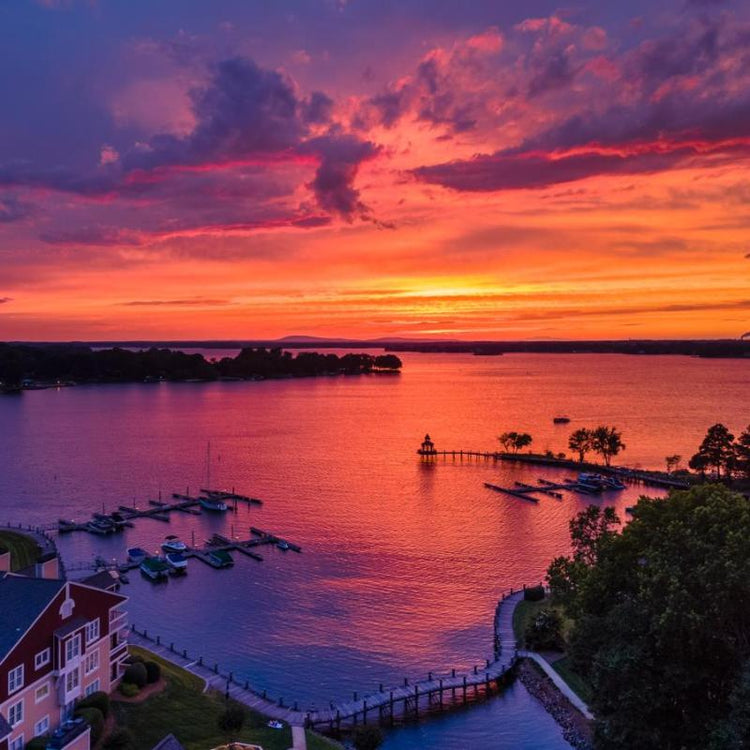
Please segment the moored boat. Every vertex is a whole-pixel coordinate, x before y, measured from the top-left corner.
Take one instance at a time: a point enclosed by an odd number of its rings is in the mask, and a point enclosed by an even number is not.
[[[145,576],[154,581],[167,579],[169,567],[167,563],[163,558],[156,556],[151,557],[146,557],[141,563],[139,567],[141,571]]]
[[[173,574],[183,574],[187,573],[188,561],[180,552],[167,552],[165,556],[166,561],[170,568]]]
[[[290,549],[290,547],[289,543],[284,540],[279,540],[277,544],[277,547],[282,550],[285,551]]]
[[[116,529],[115,525],[110,521],[103,518],[98,518],[91,521],[86,524],[86,529],[92,533],[100,535],[107,535],[113,533]]]
[[[199,503],[202,508],[208,511],[215,512],[224,512],[228,510],[227,504],[220,499],[215,497],[199,497]]]
[[[569,417],[565,416],[557,416],[553,418],[553,423],[558,424],[566,424],[570,422],[571,420]]]
[[[165,537],[165,541],[160,545],[165,552],[172,552],[181,553],[187,551],[187,545],[183,542],[175,535],[170,535]]]
[[[138,547],[128,548],[127,553],[128,559],[131,561],[139,564],[148,557],[148,552],[142,548]]]
[[[234,561],[231,555],[226,550],[214,550],[208,553],[210,563],[215,567],[220,568],[229,567],[233,565]]]

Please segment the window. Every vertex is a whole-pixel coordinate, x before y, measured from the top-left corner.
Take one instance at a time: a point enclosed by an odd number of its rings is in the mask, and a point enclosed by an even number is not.
[[[88,644],[99,639],[99,620],[98,618],[86,624],[85,633],[86,644]]]
[[[80,635],[77,635],[66,641],[66,662],[70,661],[76,657],[80,656]]]
[[[35,694],[35,703],[39,703],[47,697],[50,691],[50,687],[49,683],[45,683],[36,689]]]
[[[38,670],[51,662],[51,649],[47,648],[36,654],[35,659],[35,669]]]
[[[45,734],[49,731],[49,716],[45,716],[45,717],[36,723],[34,729],[34,736],[39,736]]]
[[[22,664],[9,671],[8,676],[8,693],[11,694],[17,691],[23,686],[24,678],[24,665]]]
[[[66,674],[66,693],[72,692],[79,684],[79,677],[78,668]]]
[[[100,687],[100,683],[99,679],[98,679],[88,685],[85,689],[85,696],[89,696],[93,693],[99,691]]]
[[[9,750],[24,750],[24,739],[23,734],[19,736],[9,743]]]
[[[11,705],[8,711],[8,722],[12,727],[23,721],[23,700]]]
[[[85,656],[85,673],[88,674],[99,668],[99,651],[95,650]]]

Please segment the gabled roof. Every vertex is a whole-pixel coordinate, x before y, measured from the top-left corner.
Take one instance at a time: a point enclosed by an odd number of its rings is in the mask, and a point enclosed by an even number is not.
[[[0,575],[0,632],[0,663],[4,659],[40,615],[49,605],[55,597],[65,586],[65,580],[28,578],[11,574]]]
[[[119,578],[110,571],[106,570],[103,570],[80,580],[77,583],[104,590],[116,590],[115,587],[119,588]]]

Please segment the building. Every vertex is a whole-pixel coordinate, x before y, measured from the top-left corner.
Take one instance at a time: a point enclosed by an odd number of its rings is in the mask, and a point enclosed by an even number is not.
[[[0,750],[23,750],[25,744],[35,736],[50,735],[48,747],[57,750],[89,750],[89,728],[84,722],[71,720],[75,701],[97,690],[109,692],[115,688],[125,669],[124,661],[127,655],[127,614],[124,608],[127,598],[117,593],[81,583],[58,579],[56,565],[49,561],[36,574],[55,574],[52,578],[0,572]]]

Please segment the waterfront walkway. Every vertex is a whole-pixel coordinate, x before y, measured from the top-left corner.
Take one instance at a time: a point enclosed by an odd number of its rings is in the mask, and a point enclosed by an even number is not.
[[[524,590],[511,591],[498,602],[493,623],[495,646],[494,660],[488,659],[482,667],[475,666],[467,672],[430,673],[427,679],[410,683],[406,677],[402,685],[386,688],[381,685],[378,691],[359,696],[356,692],[351,700],[328,704],[330,708],[301,710],[296,701],[292,707],[285,705],[282,699],[275,701],[250,687],[249,683],[237,679],[232,672],[222,674],[217,665],[204,662],[203,657],[193,658],[143,631],[139,633],[133,625],[129,638],[130,643],[147,649],[202,679],[206,686],[220,691],[256,711],[300,729],[295,733],[295,750],[305,750],[300,739],[303,727],[339,730],[344,726],[352,726],[369,721],[394,721],[395,716],[416,718],[431,711],[442,711],[491,694],[520,658],[529,658],[537,663],[571,704],[589,720],[593,717],[588,707],[573,691],[556,671],[536,652],[518,651],[513,626],[513,614],[518,603],[523,600]]]
[[[519,658],[527,658],[533,660],[545,673],[557,688],[586,719],[593,720],[594,717],[587,705],[570,687],[552,665],[548,662],[537,652],[523,650],[518,652]]]
[[[388,688],[381,686],[378,691],[360,697],[355,693],[352,700],[333,703],[326,709],[300,710],[296,701],[292,707],[284,705],[283,700],[274,701],[265,694],[254,690],[233,675],[220,672],[218,666],[204,661],[203,657],[194,658],[144,631],[139,632],[133,625],[129,636],[130,643],[147,649],[202,679],[208,688],[214,688],[229,695],[239,702],[272,718],[297,726],[340,728],[342,723],[366,722],[368,718],[394,718],[394,707],[400,710],[402,715],[412,714],[416,717],[437,705],[440,709],[467,702],[481,693],[488,694],[513,666],[517,657],[512,623],[515,606],[523,598],[523,591],[511,591],[498,602],[493,625],[495,647],[494,660],[488,659],[482,667],[476,666],[468,672],[430,673],[427,679],[410,683],[407,678],[402,685]]]

